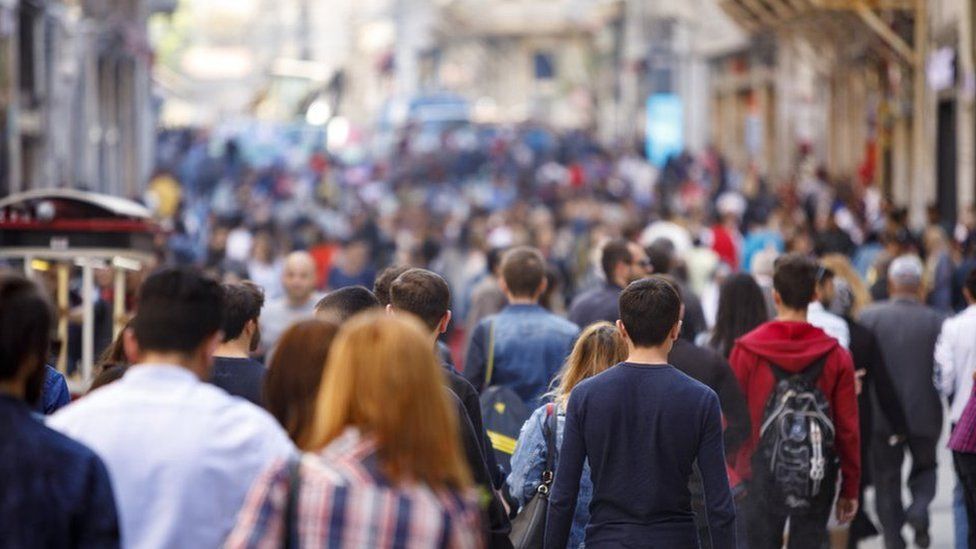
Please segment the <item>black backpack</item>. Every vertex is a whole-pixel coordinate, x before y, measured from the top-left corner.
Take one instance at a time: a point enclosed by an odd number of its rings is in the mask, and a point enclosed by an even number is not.
[[[777,381],[767,403],[760,429],[760,439],[752,460],[753,481],[749,491],[766,500],[770,508],[786,510],[787,514],[803,514],[820,511],[832,504],[833,488],[837,473],[837,459],[835,447],[835,429],[828,400],[817,384],[826,363],[826,355],[795,375],[772,363],[768,364]]]
[[[495,454],[497,463],[506,475],[511,471],[511,460],[522,427],[531,412],[516,392],[506,386],[490,386],[494,365],[494,336],[495,328],[494,321],[490,322],[489,329],[488,356],[483,389],[480,396],[480,403],[484,426]]]

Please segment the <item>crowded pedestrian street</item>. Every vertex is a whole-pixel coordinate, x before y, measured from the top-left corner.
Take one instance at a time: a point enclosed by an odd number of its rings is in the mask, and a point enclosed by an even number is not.
[[[0,549],[418,548],[497,549],[976,549],[976,0],[0,0]]]

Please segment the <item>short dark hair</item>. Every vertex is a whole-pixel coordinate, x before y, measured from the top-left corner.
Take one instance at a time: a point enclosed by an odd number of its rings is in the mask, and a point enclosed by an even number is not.
[[[969,272],[966,277],[964,283],[964,287],[969,291],[970,295],[973,299],[976,299],[976,268],[972,268]]]
[[[223,341],[227,342],[238,338],[241,334],[248,321],[255,320],[259,318],[265,299],[262,288],[250,281],[245,281],[238,283],[227,283],[223,284],[224,310],[221,328],[223,332]]]
[[[504,247],[492,247],[486,254],[486,268],[489,273],[493,274],[497,271],[501,264],[502,258],[506,250]]]
[[[612,282],[615,268],[619,263],[625,263],[630,264],[633,260],[627,241],[623,239],[615,239],[606,243],[602,249],[601,258],[601,267],[607,282]]]
[[[21,368],[28,366],[31,370],[28,376],[27,399],[32,405],[40,395],[44,377],[44,365],[48,355],[52,327],[54,323],[54,312],[47,297],[38,285],[18,274],[0,274],[0,380],[12,380],[21,375]]]
[[[681,304],[680,296],[671,283],[657,275],[633,282],[624,289],[619,298],[620,318],[631,341],[638,347],[653,347],[662,344],[667,338],[671,330],[679,320]]]
[[[409,265],[394,265],[386,268],[378,275],[374,282],[373,293],[381,305],[384,307],[390,304],[390,288],[393,282],[403,273],[411,269]]]
[[[503,279],[510,293],[516,297],[532,297],[546,278],[546,262],[540,251],[531,247],[522,246],[511,249],[504,254],[501,267]]]
[[[351,286],[335,290],[325,295],[315,306],[316,313],[327,311],[334,313],[334,320],[340,324],[359,313],[371,309],[380,307],[380,302],[372,292],[363,286]]]
[[[796,253],[792,253],[780,257],[775,261],[774,266],[773,286],[785,306],[795,310],[805,310],[813,299],[816,289],[819,267],[815,261],[804,255]]]
[[[649,260],[654,274],[666,274],[672,271],[674,260],[674,245],[669,239],[663,238],[659,238],[646,248],[645,250]]]
[[[205,276],[197,269],[186,267],[168,267],[155,272],[147,278],[140,288],[138,302],[138,311],[132,327],[135,338],[142,350],[187,353],[191,353],[207,339],[219,331],[222,323],[224,301],[222,288],[218,282]]]
[[[418,317],[432,330],[436,329],[438,324],[450,308],[451,293],[447,282],[440,276],[428,270],[417,268],[412,268],[401,274],[392,284],[390,288],[391,305],[396,309],[414,314]]]

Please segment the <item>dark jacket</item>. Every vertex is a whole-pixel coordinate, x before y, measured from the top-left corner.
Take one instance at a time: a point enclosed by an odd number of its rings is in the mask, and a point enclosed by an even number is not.
[[[485,433],[477,399],[477,394],[469,383],[451,370],[446,370],[446,386],[451,392],[452,402],[456,408],[461,430],[461,440],[467,461],[475,483],[490,494],[484,522],[489,549],[507,549],[512,546],[509,538],[511,523],[500,499],[494,491],[498,468],[491,451],[487,447],[487,437]],[[474,411],[469,411],[472,394],[475,402]]]
[[[894,434],[901,435],[907,434],[907,419],[893,380],[887,367],[875,336],[869,329],[850,319],[845,319],[848,325],[850,334],[850,350],[856,371],[864,370],[865,374],[862,378],[862,390],[858,397],[862,432],[862,436],[867,436],[873,432],[874,420],[876,416],[886,423]]]
[[[932,309],[915,300],[903,299],[894,299],[868,306],[861,314],[859,321],[875,335],[884,363],[891,374],[898,397],[903,406],[907,418],[908,434],[921,437],[938,438],[942,431],[943,405],[934,383],[934,348],[941,330],[943,317]],[[874,420],[874,431],[876,435],[887,436],[897,434],[882,416]]]
[[[619,309],[618,300],[622,289],[616,285],[603,282],[598,286],[582,293],[573,300],[568,313],[569,320],[578,326],[583,328],[600,321],[615,322],[619,317]]]
[[[733,459],[733,467],[743,480],[751,479],[751,459],[759,439],[759,432],[766,406],[775,384],[775,377],[769,366],[770,361],[790,372],[801,372],[822,357],[827,358],[817,385],[828,400],[836,432],[835,444],[842,474],[841,497],[849,499],[857,498],[860,486],[861,467],[859,423],[853,365],[850,353],[819,328],[805,322],[772,321],[762,325],[738,340],[732,351],[729,362],[746,398],[752,425],[752,434]]]
[[[46,427],[22,401],[0,394],[0,509],[0,545],[7,547],[73,547],[114,548],[119,546],[119,528],[114,498],[107,470],[100,458],[87,447]]]
[[[726,426],[724,433],[725,452],[731,456],[749,436],[751,431],[749,412],[741,389],[727,361],[713,350],[696,346],[686,340],[680,339],[675,343],[669,356],[669,363],[687,375],[706,385],[718,395]]]

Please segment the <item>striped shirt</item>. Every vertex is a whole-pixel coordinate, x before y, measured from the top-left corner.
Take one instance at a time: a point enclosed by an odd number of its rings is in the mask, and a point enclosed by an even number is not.
[[[352,427],[318,453],[302,455],[299,491],[294,522],[300,547],[440,548],[479,549],[484,543],[480,526],[481,515],[473,493],[462,495],[452,492],[432,490],[424,485],[410,484],[391,485],[380,471],[376,443]],[[238,517],[237,524],[226,543],[227,548],[281,548],[284,537],[284,514],[288,497],[289,471],[286,460],[273,465],[256,481]]]

